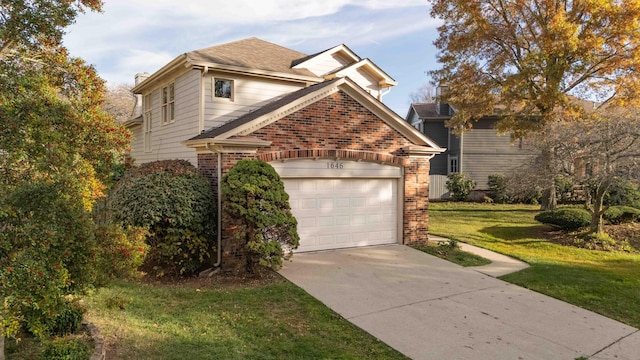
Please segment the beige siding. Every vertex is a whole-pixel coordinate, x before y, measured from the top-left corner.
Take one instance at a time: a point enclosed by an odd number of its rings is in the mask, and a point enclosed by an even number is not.
[[[142,127],[138,137],[134,137],[134,143],[140,148],[134,152],[132,147],[132,155],[136,164],[140,164],[157,160],[178,159],[188,160],[193,164],[197,164],[197,157],[194,150],[186,147],[181,142],[198,134],[200,86],[200,72],[196,70],[191,70],[175,78],[175,119],[173,123],[161,125],[161,99],[160,95],[161,87],[170,84],[168,82],[153,90],[152,95],[152,148],[150,152],[143,152]]]
[[[465,152],[463,168],[463,172],[476,182],[475,190],[488,190],[487,182],[489,175],[496,173],[508,174],[512,170],[528,162],[533,155],[525,154],[468,154]]]
[[[371,76],[365,71],[361,68],[356,69],[351,69],[348,71],[339,72],[342,76],[346,76],[348,77],[373,96],[377,98],[380,92],[380,88],[377,80]]]
[[[129,129],[132,134],[131,145],[131,149],[130,154],[133,159],[136,159],[135,164],[139,163],[137,159],[144,153],[143,132],[143,126],[137,125]]]
[[[205,98],[205,107],[204,130],[219,126],[244,114],[260,107],[284,95],[295,91],[302,88],[303,84],[282,81],[263,79],[258,79],[245,76],[222,74],[212,74],[204,78]],[[224,79],[233,80],[234,84],[234,93],[233,100],[213,98],[213,77]]]
[[[348,65],[353,63],[353,60],[337,53],[336,54],[328,55],[325,54],[321,55],[309,62],[308,70],[318,76],[322,76],[331,73]]]

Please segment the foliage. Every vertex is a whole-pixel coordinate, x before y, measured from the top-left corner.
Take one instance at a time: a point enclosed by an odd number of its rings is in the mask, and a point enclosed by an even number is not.
[[[640,7],[636,1],[560,1],[430,0],[432,17],[440,19],[444,22],[439,28],[439,37],[434,43],[439,50],[438,59],[443,68],[429,72],[434,82],[447,85],[445,100],[457,109],[450,123],[452,129],[470,128],[475,120],[484,115],[500,115],[499,130],[512,133],[516,139],[533,131],[541,130],[544,125],[559,119],[559,110],[565,118],[584,113],[586,109],[571,100],[570,95],[594,98],[602,102],[620,104],[637,101],[640,96],[640,78],[636,70],[640,65],[640,47],[636,46],[640,41]]]
[[[120,278],[135,278],[139,276],[138,269],[144,261],[148,250],[148,245],[144,242],[149,233],[145,228],[141,227],[127,226],[123,227],[119,225],[111,223],[106,223],[97,226],[96,233],[96,240],[100,245],[96,251],[96,259],[97,257],[96,269],[103,284],[107,279]]]
[[[545,224],[555,225],[565,230],[576,230],[588,226],[591,222],[591,216],[586,210],[574,208],[561,208],[555,210],[545,211],[535,216],[535,220]]]
[[[43,351],[43,357],[48,360],[89,360],[93,352],[93,351],[87,342],[79,338],[67,337],[59,337],[61,338],[56,338],[48,343]]]
[[[467,179],[466,175],[462,173],[453,173],[447,176],[446,187],[451,194],[452,198],[457,201],[465,201],[468,197],[472,190],[475,185],[473,179]]]
[[[257,265],[276,269],[281,266],[283,258],[288,258],[299,243],[299,237],[297,231],[297,221],[291,212],[288,195],[284,189],[284,184],[274,169],[267,163],[256,160],[240,160],[224,177],[222,183],[223,209],[225,223],[233,224],[231,232],[234,239],[243,242],[246,251],[247,261],[247,270],[251,272],[258,272]]]
[[[63,310],[58,313],[53,319],[53,324],[51,327],[51,335],[60,336],[68,335],[74,333],[79,329],[82,322],[85,310],[79,302],[72,302],[68,300],[64,302]]]
[[[511,200],[509,195],[507,191],[508,189],[508,176],[501,174],[492,174],[488,176],[489,197],[496,203],[507,203]]]
[[[160,266],[159,275],[166,274],[190,275],[199,270],[211,255],[215,220],[214,197],[210,182],[191,164],[183,160],[167,160],[148,163],[132,169],[117,183],[109,196],[109,206],[113,220],[124,225],[149,229],[150,233],[146,240],[149,246],[148,262]]]
[[[635,208],[627,206],[610,206],[603,214],[604,219],[613,224],[618,224],[630,222],[640,220],[640,209]]]
[[[131,91],[133,86],[129,84],[117,84],[117,85],[108,87],[104,102],[102,106],[103,111],[107,112],[115,119],[120,122],[124,122],[130,119],[132,114],[132,109],[134,108],[135,100],[134,94]]]
[[[52,317],[62,310],[64,305],[63,295],[81,292],[84,287],[93,283],[95,276],[92,265],[96,246],[93,223],[77,191],[73,186],[72,178],[63,179],[54,183],[40,177],[20,184],[2,199],[2,205],[5,212],[0,218],[3,229],[0,233],[0,253],[4,254],[0,260],[0,286],[7,316],[4,320],[8,335],[12,335],[11,330],[16,330],[14,325],[24,321],[30,331],[38,336],[44,336],[48,334]]]
[[[632,206],[640,209],[640,186],[629,179],[617,179],[611,186],[607,194],[604,199],[604,204],[609,206],[620,205]]]

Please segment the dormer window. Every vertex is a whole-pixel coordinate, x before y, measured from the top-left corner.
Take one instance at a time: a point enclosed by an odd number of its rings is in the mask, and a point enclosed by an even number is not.
[[[214,87],[214,98],[222,99],[226,99],[233,100],[234,92],[234,84],[232,80],[217,78],[213,78]]]

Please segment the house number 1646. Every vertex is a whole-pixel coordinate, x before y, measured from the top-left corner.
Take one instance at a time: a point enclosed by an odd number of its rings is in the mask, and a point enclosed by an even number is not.
[[[344,163],[340,162],[327,162],[327,169],[343,169],[344,167]]]

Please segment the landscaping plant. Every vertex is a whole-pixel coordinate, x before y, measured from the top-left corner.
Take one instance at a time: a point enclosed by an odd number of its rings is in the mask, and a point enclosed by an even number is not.
[[[166,160],[142,164],[140,167],[131,169],[115,186],[109,196],[109,207],[113,220],[125,227],[139,227],[149,231],[146,242],[149,246],[149,252],[146,260],[148,264],[156,267],[157,275],[173,274],[182,275],[190,275],[200,270],[211,256],[215,226],[215,200],[210,182],[189,162],[182,160]],[[124,247],[123,252],[142,251],[144,246],[120,243],[115,245]],[[126,230],[139,234],[140,229]]]
[[[230,230],[235,240],[243,242],[246,251],[247,267],[248,272],[255,273],[259,271],[258,266],[277,269],[281,266],[283,258],[288,258],[299,243],[299,237],[297,231],[297,221],[291,212],[288,195],[285,191],[283,182],[270,164],[257,160],[240,160],[224,177],[222,183],[223,209],[224,222],[231,225]]]

